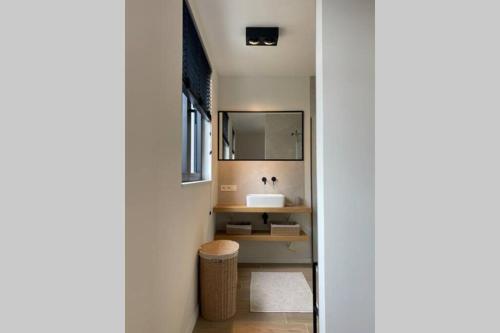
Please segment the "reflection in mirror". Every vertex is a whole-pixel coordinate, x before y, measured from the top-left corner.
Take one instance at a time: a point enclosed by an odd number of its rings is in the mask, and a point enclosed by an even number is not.
[[[303,160],[303,111],[269,112],[253,112],[219,111],[219,160]]]

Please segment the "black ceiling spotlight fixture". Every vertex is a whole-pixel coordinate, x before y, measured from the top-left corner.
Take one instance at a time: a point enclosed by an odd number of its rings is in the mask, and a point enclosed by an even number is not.
[[[279,27],[246,27],[246,45],[253,46],[276,46],[278,42],[279,32]]]

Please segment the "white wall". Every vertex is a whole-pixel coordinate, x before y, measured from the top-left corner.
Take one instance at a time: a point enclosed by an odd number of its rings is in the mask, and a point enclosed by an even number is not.
[[[294,200],[294,194],[287,195],[295,189],[301,189],[296,191],[298,196],[302,197],[305,204],[309,205],[311,196],[310,157],[310,77],[220,77],[218,89],[219,95],[219,109],[226,111],[281,111],[300,110],[304,111],[304,162],[276,161],[218,161],[219,179],[224,180],[230,179],[238,185],[238,192],[219,192],[220,201],[243,204],[245,195],[250,188],[253,193],[268,193],[279,192],[286,193],[289,200]],[[294,244],[294,248],[291,252],[285,243],[278,242],[274,244],[254,242],[241,242],[239,262],[257,262],[304,263],[311,262],[311,246],[309,242],[298,242]],[[302,224],[305,231],[310,232],[310,215],[298,214],[291,218]],[[258,227],[263,227],[260,214],[237,216],[251,222]],[[270,184],[265,187],[260,181],[261,176],[271,177],[276,176],[280,182],[275,189]],[[217,221],[217,227],[222,228],[225,222],[232,217],[227,214],[218,214]],[[276,215],[271,219],[278,219],[284,217]],[[297,181],[297,177],[302,177]]]
[[[304,146],[305,198],[306,204],[310,203],[311,190],[310,167],[310,95],[310,77],[304,77],[221,77],[219,78],[218,91],[219,100],[218,102],[219,110],[230,111],[304,111]],[[218,162],[223,164],[233,162]],[[268,161],[264,163],[272,163],[272,161]]]
[[[128,333],[143,332],[182,333],[191,331],[197,317],[197,249],[204,242],[212,239],[214,224],[210,213],[217,193],[212,191],[211,183],[181,185],[181,125],[182,1],[126,0],[126,11],[126,329]]]
[[[317,7],[317,95],[317,141],[319,229],[320,307],[320,328],[322,333],[330,332],[343,333],[353,332],[366,333],[374,332],[374,0],[317,0]]]

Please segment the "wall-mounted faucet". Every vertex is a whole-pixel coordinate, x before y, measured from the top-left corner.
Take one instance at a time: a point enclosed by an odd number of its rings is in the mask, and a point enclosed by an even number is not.
[[[266,177],[262,177],[261,181],[264,183],[265,186],[267,183],[267,178]]]
[[[273,187],[274,186],[277,180],[277,179],[274,175],[271,179],[273,183]]]

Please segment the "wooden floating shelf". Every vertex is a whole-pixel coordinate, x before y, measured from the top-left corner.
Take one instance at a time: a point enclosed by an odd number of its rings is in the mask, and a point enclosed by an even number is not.
[[[217,204],[213,209],[214,212],[219,213],[312,213],[312,208],[305,206],[296,206],[274,207],[248,207],[244,205],[235,205]]]
[[[222,240],[245,241],[281,241],[288,242],[301,241],[305,241],[309,240],[309,236],[302,231],[299,236],[293,236],[271,235],[269,231],[253,231],[253,233],[249,235],[239,235],[227,234],[224,232],[216,232],[214,239],[217,240]]]

